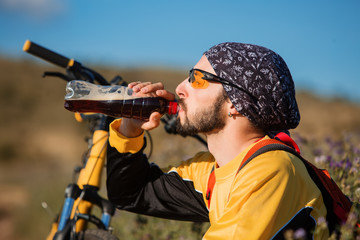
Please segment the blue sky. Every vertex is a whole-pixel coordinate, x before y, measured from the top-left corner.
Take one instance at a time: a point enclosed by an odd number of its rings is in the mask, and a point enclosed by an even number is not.
[[[85,64],[99,64],[123,67],[161,66],[181,69],[186,71],[196,63],[204,51],[215,44],[226,41],[233,41],[257,44],[270,48],[280,54],[287,62],[297,87],[308,89],[325,96],[340,96],[360,102],[360,78],[358,73],[360,69],[360,0],[278,1],[223,0],[219,1],[170,1],[133,1],[57,0],[0,0],[0,54],[12,57],[35,59],[22,52],[22,46],[26,38]]]

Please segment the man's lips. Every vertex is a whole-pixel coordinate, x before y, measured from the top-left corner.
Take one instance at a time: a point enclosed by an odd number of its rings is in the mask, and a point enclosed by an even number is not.
[[[184,101],[180,99],[178,102],[179,110],[179,112],[183,112],[187,109],[186,108]]]

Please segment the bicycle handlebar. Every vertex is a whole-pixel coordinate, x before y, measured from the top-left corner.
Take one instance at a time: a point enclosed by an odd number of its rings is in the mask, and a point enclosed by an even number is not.
[[[74,65],[76,61],[74,59],[70,59],[57,53],[50,50],[35,43],[30,41],[31,40],[26,40],[26,41],[23,47],[23,51],[27,52],[43,59],[54,64],[64,68],[70,67]]]
[[[109,85],[108,81],[101,75],[95,71],[91,69],[84,66],[79,62],[61,55],[55,52],[28,40],[26,40],[23,47],[23,51],[24,51],[51,63],[58,66],[65,68],[68,72],[67,76],[56,73],[51,72],[51,73],[46,72],[46,76],[50,75],[60,77],[66,80],[73,80],[78,79],[87,81],[92,82],[95,80],[102,85]]]

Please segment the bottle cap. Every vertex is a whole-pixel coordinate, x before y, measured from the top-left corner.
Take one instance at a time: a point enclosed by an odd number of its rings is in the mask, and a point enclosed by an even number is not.
[[[177,114],[178,110],[178,103],[176,102],[173,101],[169,102],[168,114],[173,115]]]

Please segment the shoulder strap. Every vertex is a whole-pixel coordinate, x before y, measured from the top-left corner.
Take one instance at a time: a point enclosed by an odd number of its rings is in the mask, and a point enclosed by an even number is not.
[[[332,179],[327,171],[318,168],[309,162],[300,155],[297,145],[291,147],[283,142],[275,139],[265,139],[255,144],[249,151],[244,158],[238,170],[238,172],[253,159],[258,156],[269,151],[282,150],[290,153],[298,157],[304,164],[310,176],[321,192],[327,210],[327,214],[326,218],[330,232],[334,230],[336,225],[341,223],[341,221],[345,221],[352,205],[351,201],[343,193]],[[208,201],[208,209],[210,206],[211,194],[216,181],[214,171],[215,167],[212,168],[209,179],[206,197]]]
[[[274,138],[262,140],[262,141],[257,142],[247,154],[241,164],[239,168],[238,172],[249,162],[254,158],[265,152],[275,150],[286,150],[284,151],[291,149],[291,150],[295,155],[299,155],[300,157],[300,150],[298,146],[294,140],[287,134],[283,132],[278,132],[274,137]]]
[[[215,176],[214,169],[215,171],[215,165],[214,165],[210,173],[206,194],[206,199],[208,202],[207,201],[208,209],[210,209],[210,203],[213,189],[216,181]]]
[[[277,140],[273,139],[268,139],[257,142],[249,151],[248,151],[239,167],[238,172],[249,162],[254,158],[260,155],[261,154],[271,150],[280,150],[280,148],[285,148],[283,147],[289,148],[288,146],[281,142]],[[210,173],[208,183],[206,194],[206,197],[208,208],[210,208],[210,205],[212,193],[216,180],[215,175],[214,169],[215,171],[215,165],[214,165]],[[263,148],[266,146],[271,146],[266,149]]]
[[[352,206],[352,203],[331,178],[327,170],[318,168],[308,161],[301,156],[296,149],[290,147],[281,142],[276,140],[274,141],[264,140],[262,144],[256,147],[253,152],[255,152],[240,166],[239,171],[249,162],[254,158],[259,155],[269,151],[278,150],[282,150],[290,153],[298,157],[304,164],[311,178],[314,182],[321,192],[323,199],[325,205],[327,210],[327,214],[326,218],[327,220],[330,233],[334,231],[337,225],[341,224],[346,221],[349,213]]]
[[[257,143],[249,150],[239,167],[238,172],[248,163],[253,159],[258,156],[266,152],[274,150],[283,150],[292,149],[292,148],[278,140],[274,139],[266,139]]]

